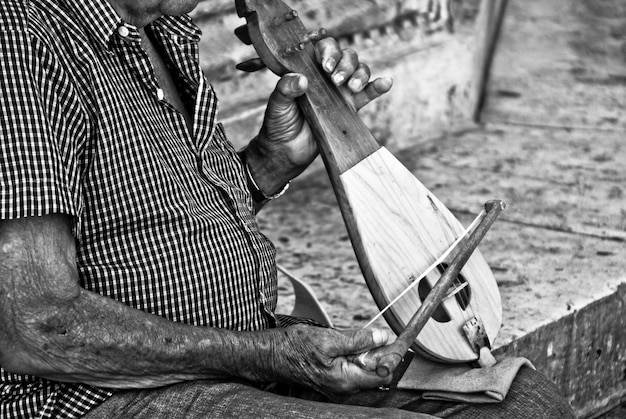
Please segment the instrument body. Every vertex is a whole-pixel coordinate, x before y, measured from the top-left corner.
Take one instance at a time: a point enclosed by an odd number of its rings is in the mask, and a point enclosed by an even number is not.
[[[417,279],[464,231],[463,226],[446,207],[385,148],[380,145],[337,88],[331,82],[315,60],[314,46],[307,40],[307,31],[291,9],[280,0],[236,0],[239,16],[246,18],[249,36],[263,63],[278,75],[293,72],[303,73],[309,80],[310,91],[299,99],[299,103],[316,137],[354,249],[366,282],[378,307],[383,308]],[[478,355],[463,333],[463,325],[476,314],[482,318],[488,340],[493,342],[499,330],[502,317],[501,301],[495,278],[480,252],[476,249],[458,276],[459,284],[466,283],[462,292],[443,301],[438,314],[429,319],[412,348],[439,361],[464,362],[476,360]],[[437,271],[425,278],[383,315],[390,326],[398,335],[407,324],[439,277]]]

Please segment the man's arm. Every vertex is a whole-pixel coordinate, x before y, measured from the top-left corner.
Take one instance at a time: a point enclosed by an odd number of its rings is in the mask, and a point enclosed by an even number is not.
[[[361,352],[386,343],[387,337],[377,332],[365,331],[343,333],[324,328],[300,327],[254,332],[236,332],[208,327],[196,327],[178,323],[134,309],[114,300],[80,288],[75,258],[76,252],[69,218],[60,214],[0,222],[0,364],[9,372],[29,374],[60,381],[78,382],[111,388],[142,388],[159,386],[187,380],[232,376],[255,382],[283,381],[304,383],[325,393],[344,393],[385,384],[391,377],[378,377],[349,363],[343,355]]]
[[[8,371],[30,374],[63,381],[79,381],[101,386],[128,387],[156,386],[186,379],[221,375],[217,365],[203,365],[199,362],[216,343],[228,343],[229,337],[211,329],[205,330],[175,323],[131,308],[110,298],[106,298],[80,288],[75,260],[75,245],[68,219],[63,216],[56,215],[1,222],[0,227],[0,329],[2,346],[0,362]]]

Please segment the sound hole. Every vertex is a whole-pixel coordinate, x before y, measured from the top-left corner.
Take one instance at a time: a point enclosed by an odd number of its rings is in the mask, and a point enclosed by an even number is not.
[[[452,292],[465,284],[465,286],[458,292],[454,296],[455,300],[464,312],[469,305],[471,297],[471,291],[466,279],[460,273],[457,277],[453,286],[451,287],[449,292]],[[439,323],[445,323],[451,320],[450,316],[442,304],[439,304],[433,313],[432,318]],[[421,301],[423,302],[432,289],[429,281],[425,277],[418,286],[418,291]],[[433,282],[438,280],[448,267],[448,264],[442,263],[436,268],[439,272],[439,277],[435,278]]]
[[[436,321],[440,323],[448,323],[451,319],[449,315],[443,306],[439,304],[431,317]],[[423,278],[418,286],[418,290],[421,301],[423,302],[430,292],[432,288],[427,278]]]
[[[455,298],[460,307],[465,311],[470,304],[471,294],[471,290],[467,281],[462,274],[459,274],[456,279],[452,288],[451,291],[462,286],[464,286],[461,291],[455,294]],[[437,266],[437,268],[442,275],[449,265],[445,262]]]

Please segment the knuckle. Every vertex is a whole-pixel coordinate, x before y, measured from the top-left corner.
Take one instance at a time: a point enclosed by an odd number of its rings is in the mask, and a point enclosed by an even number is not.
[[[320,40],[319,43],[323,45],[324,46],[332,45],[336,45],[337,44],[337,40],[335,38],[328,36]]]
[[[342,51],[344,55],[353,56],[358,56],[358,54],[354,48],[350,47],[347,47],[342,50]]]
[[[369,76],[371,73],[370,67],[368,65],[364,63],[360,63],[359,66],[359,71],[360,71],[364,73]]]
[[[349,60],[347,61],[354,62],[358,62],[358,54],[354,49],[350,48],[347,48],[343,50],[343,56]]]
[[[339,52],[339,47],[337,42],[334,38],[330,37],[326,37],[328,38],[324,38],[316,43],[316,48],[320,51],[324,53],[328,53]]]

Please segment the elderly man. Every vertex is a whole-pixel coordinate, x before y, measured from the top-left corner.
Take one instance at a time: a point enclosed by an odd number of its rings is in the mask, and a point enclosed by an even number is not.
[[[482,406],[422,403],[417,394],[366,392],[333,405],[309,400],[324,395],[336,398],[388,384],[392,377],[380,377],[349,362],[350,356],[388,343],[388,336],[379,330],[342,332],[308,325],[281,327],[274,313],[276,294],[274,247],[258,230],[254,212],[308,166],[318,152],[294,99],[307,90],[307,79],[295,73],[282,78],[270,98],[263,127],[246,149],[237,153],[225,138],[222,126],[216,122],[217,98],[198,66],[198,30],[186,15],[199,0],[0,0],[0,107],[2,119],[0,153],[0,417],[208,417],[231,416],[286,417],[420,417],[419,412],[475,414]],[[352,50],[341,51],[333,40],[322,40],[317,47],[321,66],[361,107],[390,89],[389,79],[369,80],[369,71]],[[545,378],[526,370],[505,403],[490,410],[499,414],[510,408],[553,413],[563,407]],[[528,383],[534,383],[536,396],[527,398]]]

